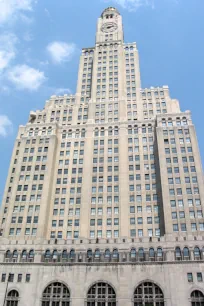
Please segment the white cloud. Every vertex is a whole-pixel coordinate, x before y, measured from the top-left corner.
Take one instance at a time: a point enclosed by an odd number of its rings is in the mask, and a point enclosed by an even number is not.
[[[153,8],[154,4],[154,0],[111,0],[116,4],[121,6],[122,8],[127,9],[131,11],[135,10],[142,6],[144,6],[151,5]],[[107,2],[107,0],[104,1]]]
[[[76,45],[72,43],[67,43],[58,41],[54,41],[47,46],[47,50],[49,53],[51,57],[54,62],[59,64],[63,62],[69,61],[73,55],[73,54],[76,50]]]
[[[17,89],[27,89],[32,91],[38,89],[46,79],[44,72],[38,70],[31,67],[27,65],[19,65],[14,67],[8,71],[8,79],[15,85]]]
[[[22,15],[27,11],[31,11],[33,6],[33,4],[37,2],[37,0],[0,0],[0,24],[15,20],[16,18],[21,17],[22,19]]]
[[[6,115],[0,115],[0,136],[6,137],[11,130],[12,128],[12,123]]]
[[[54,93],[57,95],[71,94],[71,90],[68,88],[58,88],[54,90]]]
[[[12,52],[8,52],[4,50],[0,50],[0,70],[2,70],[7,67],[9,63],[15,56],[16,55]]]
[[[16,36],[14,34],[10,33],[0,35],[0,72],[6,68],[7,67],[8,67],[12,59],[14,59],[16,54],[15,45],[17,42],[18,41]]]

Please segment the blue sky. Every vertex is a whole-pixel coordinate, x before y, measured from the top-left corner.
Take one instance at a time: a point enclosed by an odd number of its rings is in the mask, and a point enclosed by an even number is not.
[[[75,93],[80,52],[80,48],[94,46],[96,22],[103,9],[108,6],[116,6],[122,15],[126,42],[136,41],[139,50],[142,87],[169,85],[171,97],[179,99],[182,111],[191,110],[194,124],[196,125],[202,160],[204,162],[204,148],[202,111],[204,111],[203,92],[204,68],[204,0],[198,0],[73,0],[0,0],[0,152],[0,199],[2,196],[14,142],[17,132],[18,126],[27,122],[30,110],[42,109],[46,100],[51,94]]]

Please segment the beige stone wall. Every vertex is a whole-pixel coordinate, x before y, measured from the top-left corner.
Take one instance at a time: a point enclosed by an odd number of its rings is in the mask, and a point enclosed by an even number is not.
[[[196,275],[200,270],[204,274],[204,267],[203,263],[196,263],[194,264],[190,263],[172,264],[128,265],[130,264],[114,265],[109,264],[93,266],[93,265],[31,265],[0,265],[0,273],[15,273],[14,282],[8,284],[8,290],[15,289],[19,291],[20,297],[19,305],[23,306],[27,306],[29,300],[29,306],[41,306],[41,299],[43,290],[53,281],[63,282],[69,288],[71,295],[71,306],[78,306],[85,305],[86,294],[89,288],[97,281],[103,281],[108,283],[115,289],[117,297],[117,306],[129,306],[133,305],[132,301],[134,290],[141,282],[148,281],[156,283],[163,291],[165,299],[165,306],[191,305],[189,297],[192,291],[196,289],[204,293],[203,287],[202,283],[197,282]],[[0,283],[0,302],[2,306],[6,287],[6,283]],[[194,279],[193,283],[187,283],[187,272],[192,272]],[[23,283],[17,283],[17,274],[22,272],[23,276]],[[25,283],[25,274],[30,272],[31,276],[31,283]]]

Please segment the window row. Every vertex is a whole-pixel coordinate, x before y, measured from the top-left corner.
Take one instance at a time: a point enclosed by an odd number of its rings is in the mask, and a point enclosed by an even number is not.
[[[191,223],[190,226],[191,224],[191,230],[192,232],[199,231],[204,231],[204,224],[203,222],[199,222],[199,224],[195,223]],[[187,228],[185,223],[181,223],[180,226],[180,230],[186,232],[187,230]],[[179,230],[179,224],[173,224],[173,230],[174,232],[178,232]]]

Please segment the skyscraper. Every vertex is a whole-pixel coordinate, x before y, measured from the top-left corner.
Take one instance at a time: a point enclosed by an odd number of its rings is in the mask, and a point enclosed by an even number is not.
[[[136,43],[124,43],[122,18],[117,9],[110,7],[105,9],[98,20],[95,47],[84,48],[81,53],[76,95],[52,96],[46,103],[44,109],[30,113],[28,123],[24,126],[20,126],[14,147],[3,199],[1,219],[1,246],[0,257],[2,278],[0,283],[1,301],[5,297],[7,306],[29,305],[40,305],[45,306],[92,305],[132,305],[137,306],[204,305],[203,273],[204,239],[204,223],[203,212],[204,204],[203,173],[195,129],[191,119],[190,111],[181,112],[178,100],[170,98],[168,86],[141,89],[141,85],[138,52]]]

